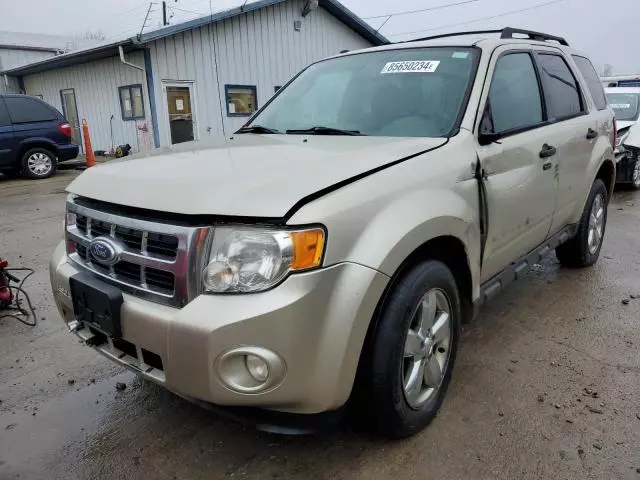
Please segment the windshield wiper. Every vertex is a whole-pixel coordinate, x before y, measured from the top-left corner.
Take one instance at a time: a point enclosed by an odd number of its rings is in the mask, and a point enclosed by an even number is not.
[[[252,125],[250,126],[243,127],[236,131],[237,134],[249,133],[266,134],[278,134],[282,133],[279,130],[273,129],[259,125]]]
[[[354,130],[347,130],[334,128],[330,127],[320,126],[316,126],[306,129],[290,129],[285,132],[288,134],[304,134],[327,135],[340,135],[359,136],[364,135],[360,131]]]

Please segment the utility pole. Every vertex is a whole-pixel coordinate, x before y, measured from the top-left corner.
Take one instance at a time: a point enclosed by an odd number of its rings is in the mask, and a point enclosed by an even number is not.
[[[162,1],[162,12],[163,22],[163,26],[167,26],[168,25],[167,16],[166,1]]]

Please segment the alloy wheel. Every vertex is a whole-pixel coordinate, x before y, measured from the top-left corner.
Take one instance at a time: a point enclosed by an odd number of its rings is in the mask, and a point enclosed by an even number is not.
[[[406,338],[402,366],[403,391],[407,402],[411,408],[418,409],[437,392],[441,384],[448,366],[452,334],[451,304],[445,292],[439,289],[431,289],[424,295],[413,315]]]
[[[604,234],[605,216],[605,202],[603,194],[600,193],[595,196],[592,206],[589,218],[588,243],[589,252],[593,255],[598,251]]]
[[[42,176],[47,175],[51,171],[53,167],[53,163],[52,158],[48,155],[44,153],[40,152],[36,152],[29,156],[27,162],[27,166],[30,172],[37,176]]]

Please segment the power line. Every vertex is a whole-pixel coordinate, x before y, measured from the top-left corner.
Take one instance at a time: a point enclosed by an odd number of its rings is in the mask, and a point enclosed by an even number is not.
[[[134,11],[140,10],[141,15],[148,7],[148,1],[147,3],[139,5],[119,13],[113,15],[106,19],[106,21],[101,22],[101,27],[105,27],[114,26],[115,22],[120,23],[120,18],[124,16],[130,15]],[[154,4],[157,2],[150,2]],[[137,28],[137,25],[134,27]]]
[[[480,0],[466,0],[464,1],[459,1],[459,2],[436,6],[423,9],[393,13],[389,13],[380,15],[365,17],[361,18],[365,20],[383,18],[387,17],[398,16],[429,11],[433,11],[466,4],[473,3]]]
[[[454,23],[428,29],[390,34],[386,34],[386,36],[397,36],[408,35],[427,32],[453,27],[468,25],[468,24],[486,21],[514,14],[533,10],[566,1],[567,0],[552,0],[544,3],[525,8],[510,11],[495,15],[464,22]]]
[[[208,15],[207,13],[194,11],[180,8],[179,7],[171,6],[171,10],[175,11],[179,11],[185,13],[189,13],[194,14],[200,16],[204,16]]]

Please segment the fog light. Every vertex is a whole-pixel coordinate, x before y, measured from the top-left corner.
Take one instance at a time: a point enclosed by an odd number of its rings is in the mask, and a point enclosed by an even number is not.
[[[262,383],[267,381],[269,377],[269,369],[267,363],[261,358],[257,356],[253,355],[247,355],[245,358],[245,364],[247,369],[253,378],[257,381]]]
[[[215,360],[215,367],[218,378],[224,386],[233,391],[244,394],[262,394],[278,387],[284,380],[286,373],[286,365],[283,359],[273,351],[262,347],[252,346],[243,346],[226,351]]]

